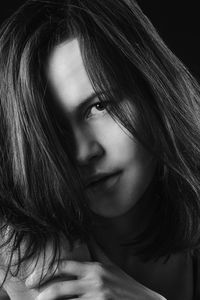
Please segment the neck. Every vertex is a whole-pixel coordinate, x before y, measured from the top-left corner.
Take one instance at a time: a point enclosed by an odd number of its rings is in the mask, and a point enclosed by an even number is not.
[[[155,194],[156,186],[156,182],[154,179],[147,188],[143,195],[133,207],[129,211],[124,214],[120,216],[110,218],[101,216],[93,214],[94,221],[93,232],[96,241],[104,247],[112,238],[112,242],[119,245],[124,243],[142,233],[147,226],[155,209],[156,205],[156,192]]]

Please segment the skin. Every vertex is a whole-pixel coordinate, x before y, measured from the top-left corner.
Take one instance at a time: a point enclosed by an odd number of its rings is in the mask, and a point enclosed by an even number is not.
[[[64,296],[71,297],[68,299],[99,300],[122,300],[120,299],[129,300],[166,300],[164,297],[144,286],[129,276],[114,264],[103,254],[99,253],[102,258],[103,256],[104,264],[89,262],[81,263],[77,261],[70,261],[70,260],[61,262],[55,275],[69,276],[73,275],[77,276],[75,280],[69,280],[60,282],[48,283],[38,289],[39,293],[35,300],[54,300]],[[37,285],[39,276],[41,270],[39,267],[26,281],[26,286],[30,289]],[[51,276],[50,272],[47,276]],[[100,248],[98,251],[101,252]]]
[[[57,46],[53,50],[47,63],[46,74],[53,93],[57,112],[61,112],[69,121],[73,132],[76,146],[75,158],[83,180],[90,175],[110,173],[115,174],[102,182],[94,186],[86,186],[85,192],[88,194],[90,207],[95,213],[104,217],[116,217],[122,215],[135,205],[149,184],[154,173],[155,167],[152,157],[147,152],[133,137],[108,114],[106,106],[101,104],[90,83],[83,64],[77,39],[73,39]],[[100,252],[101,262],[82,262],[75,260],[63,259],[59,266],[56,275],[75,276],[75,279],[44,282],[42,286],[38,287],[41,270],[39,265],[26,281],[26,286],[30,289],[36,289],[38,293],[37,300],[54,300],[60,297],[70,297],[70,299],[90,299],[103,300],[107,299],[118,300],[132,300],[136,299],[155,300],[160,300],[165,298],[141,284],[128,275],[112,262],[97,246],[96,249]]]
[[[114,224],[114,235],[110,225],[109,230],[101,232],[101,238],[106,250],[105,254],[94,241],[94,246],[98,262],[91,262],[89,254],[85,245],[80,245],[71,253],[66,241],[62,243],[62,250],[61,261],[55,274],[50,273],[57,267],[48,270],[48,257],[52,256],[51,245],[46,251],[45,269],[49,272],[40,285],[41,272],[44,271],[43,255],[38,261],[36,268],[32,271],[32,264],[30,263],[29,275],[26,281],[20,281],[22,285],[20,292],[13,288],[13,279],[8,281],[6,290],[10,293],[12,300],[36,300],[55,300],[61,297],[68,299],[99,300],[164,300],[191,299],[192,291],[186,296],[187,290],[192,284],[191,278],[181,278],[182,274],[191,274],[191,265],[185,266],[185,257],[172,257],[167,265],[160,261],[156,263],[151,262],[143,264],[137,258],[120,251],[119,236],[115,236],[116,232],[123,237],[131,228],[135,228],[146,218],[144,209],[139,216],[135,205],[146,190],[154,174],[155,168],[155,163],[149,153],[120,125],[108,114],[106,107],[102,105],[94,91],[84,68],[77,40],[73,39],[55,47],[49,57],[46,69],[46,73],[54,98],[55,113],[58,113],[60,118],[66,118],[70,123],[74,136],[76,148],[75,159],[83,180],[90,175],[105,173],[117,173],[115,175],[97,185],[86,187],[85,191],[88,195],[90,209],[101,217],[116,221],[120,219],[120,224]],[[171,285],[176,286],[175,291],[171,291]],[[180,286],[185,288],[180,295]],[[129,213],[134,206],[134,214]],[[126,263],[123,267],[120,260]],[[111,249],[105,247],[112,244]],[[113,255],[108,255],[109,250]],[[185,272],[187,266],[189,272]],[[136,117],[138,112],[134,112]]]
[[[151,180],[155,169],[155,163],[149,153],[131,135],[108,114],[105,104],[100,103],[98,96],[94,94],[94,91],[86,73],[81,56],[77,39],[73,39],[65,42],[55,47],[50,55],[47,65],[46,72],[48,80],[54,96],[54,104],[58,111],[62,113],[70,122],[75,140],[77,165],[80,170],[80,173],[84,179],[91,175],[116,173],[118,174],[101,183],[85,189],[88,195],[90,208],[96,213],[103,216],[110,217],[118,216],[127,212],[138,200],[144,192]],[[85,100],[90,97],[90,102]],[[106,105],[113,105],[111,102]],[[121,101],[128,101],[124,99]]]

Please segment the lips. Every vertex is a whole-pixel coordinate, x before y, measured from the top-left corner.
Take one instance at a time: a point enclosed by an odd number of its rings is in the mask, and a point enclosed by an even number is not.
[[[114,184],[117,179],[121,173],[121,170],[120,172],[118,171],[119,172],[106,173],[102,173],[94,175],[88,178],[85,185],[86,189],[100,187],[109,186],[109,182],[111,186],[113,184]]]

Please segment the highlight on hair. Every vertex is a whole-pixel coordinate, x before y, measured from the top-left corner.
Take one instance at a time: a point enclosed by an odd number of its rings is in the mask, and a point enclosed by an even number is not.
[[[134,241],[129,241],[138,255],[143,255],[150,259],[168,255],[181,251],[199,248],[200,188],[200,90],[199,85],[183,64],[167,47],[149,20],[142,12],[134,0],[109,0],[105,1],[93,0],[28,0],[1,28],[0,39],[0,74],[1,78],[0,95],[0,169],[1,175],[0,188],[0,213],[3,241],[2,250],[6,244],[11,245],[10,268],[13,255],[18,252],[17,274],[22,263],[30,258],[35,257],[44,249],[47,242],[51,241],[54,248],[54,263],[60,248],[60,236],[64,236],[73,244],[77,239],[87,240],[92,233],[90,213],[76,166],[73,159],[73,137],[69,127],[64,132],[51,108],[51,99],[44,73],[45,62],[52,48],[60,42],[74,37],[78,39],[85,67],[95,91],[106,91],[106,95],[101,100],[112,99],[113,104],[110,110],[111,115],[122,123],[156,158],[158,166],[157,180],[159,188],[155,197],[157,201],[157,208],[147,229]],[[138,112],[139,118],[136,123],[131,108],[120,101],[126,97],[131,101]],[[26,245],[24,254],[20,250],[23,241]]]

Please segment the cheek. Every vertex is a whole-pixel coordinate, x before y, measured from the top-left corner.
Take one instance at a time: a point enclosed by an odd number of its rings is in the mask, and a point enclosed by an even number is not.
[[[140,161],[144,161],[149,156],[145,150],[131,134],[120,124],[115,121],[110,117],[106,116],[103,120],[99,120],[93,127],[93,131],[96,136],[96,138],[101,145],[103,147],[108,158],[114,162],[118,162],[118,164],[123,164],[133,162],[137,163]]]

